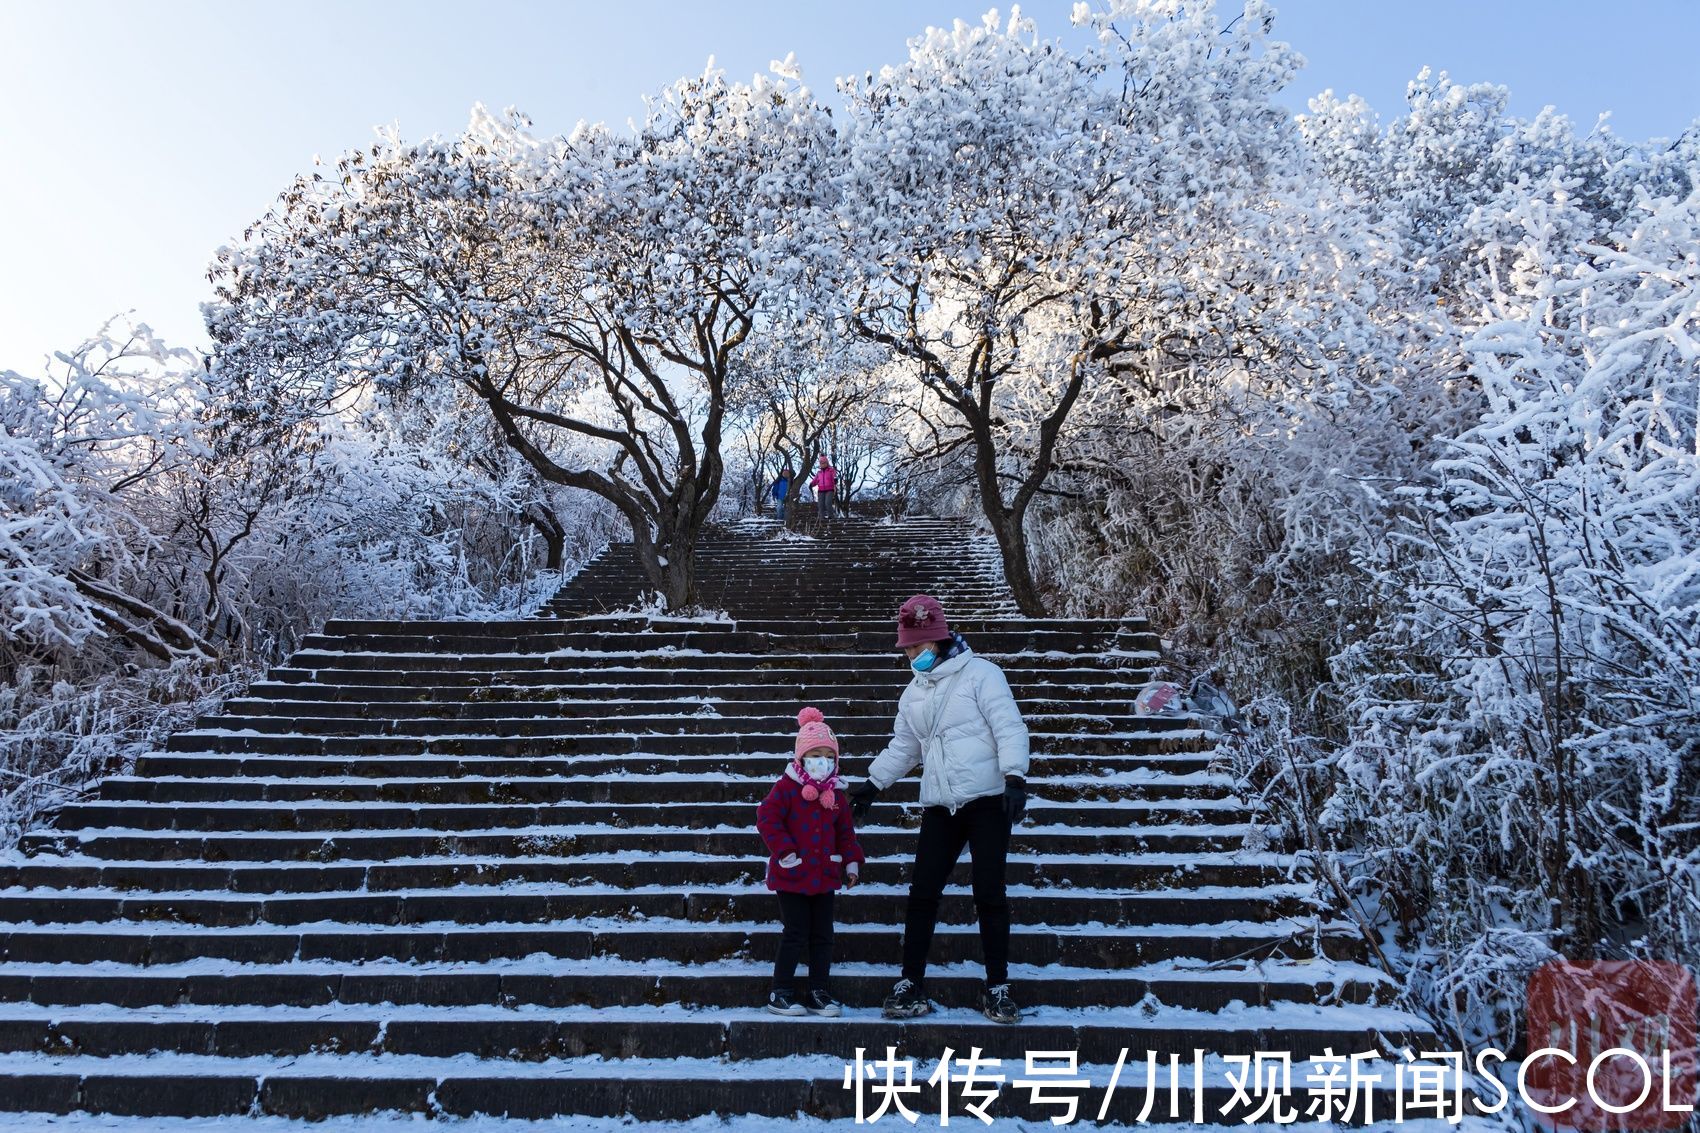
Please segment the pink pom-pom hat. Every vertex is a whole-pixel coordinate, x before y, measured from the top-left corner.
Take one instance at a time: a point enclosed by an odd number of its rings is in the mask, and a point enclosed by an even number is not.
[[[839,795],[832,788],[836,781],[837,763],[840,751],[837,739],[824,721],[824,714],[817,708],[810,706],[802,709],[798,714],[799,730],[794,749],[794,760],[798,777],[803,784],[801,791],[802,797],[809,802],[819,800],[822,806],[829,810],[836,809]],[[818,748],[828,748],[833,752],[834,769],[824,782],[818,782],[809,777],[803,767],[803,757],[807,752]]]
[[[831,730],[824,721],[824,714],[817,708],[810,706],[802,709],[798,715],[799,728],[794,751],[795,757],[799,762],[806,751],[819,747],[830,748],[836,758],[840,750],[838,741]]]

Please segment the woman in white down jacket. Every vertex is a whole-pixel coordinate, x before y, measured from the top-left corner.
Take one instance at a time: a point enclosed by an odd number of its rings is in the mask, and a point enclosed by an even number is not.
[[[866,781],[848,790],[855,815],[862,818],[880,792],[921,764],[920,802],[924,808],[906,911],[902,976],[883,1005],[886,1017],[909,1018],[932,1010],[922,986],[943,888],[965,845],[971,853],[972,885],[986,973],[980,1008],[994,1022],[1014,1023],[1020,1018],[1008,986],[1009,907],[1005,875],[1010,832],[1025,812],[1025,780],[1029,764],[1029,734],[1002,670],[973,653],[961,636],[951,632],[939,602],[927,595],[916,595],[900,609],[898,643],[916,673],[901,696],[891,744],[872,761]]]

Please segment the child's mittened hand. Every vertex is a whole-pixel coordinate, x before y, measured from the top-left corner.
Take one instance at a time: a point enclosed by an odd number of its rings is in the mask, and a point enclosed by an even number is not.
[[[778,861],[778,865],[782,868],[787,869],[792,869],[797,867],[802,864],[802,860],[797,853],[793,852]]]
[[[850,862],[845,870],[844,878],[845,888],[854,888],[859,882],[859,862]]]

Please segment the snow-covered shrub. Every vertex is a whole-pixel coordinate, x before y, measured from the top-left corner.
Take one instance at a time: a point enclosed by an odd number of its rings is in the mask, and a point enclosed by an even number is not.
[[[597,554],[615,525],[610,508],[544,488],[526,465],[439,405],[381,398],[256,434],[236,426],[239,415],[196,357],[160,344],[146,328],[116,321],[39,377],[0,373],[0,763],[6,831],[11,834],[94,778],[117,770],[334,617],[501,617],[531,613],[557,589],[563,573]]]
[[[1357,727],[1339,753],[1331,822],[1384,854],[1367,866],[1374,884],[1414,911],[1412,939],[1439,957],[1492,953],[1483,942],[1515,940],[1518,956],[1700,958],[1700,403],[1700,251],[1700,193],[1640,200],[1603,239],[1557,179],[1485,217],[1507,239],[1487,250],[1483,320],[1465,342],[1484,401],[1480,418],[1435,463],[1433,482],[1404,491],[1392,555],[1364,557],[1388,612],[1373,632],[1337,657],[1338,675]],[[1389,824],[1388,787],[1426,822]],[[1448,978],[1428,981],[1437,1001],[1460,979],[1461,961]],[[1466,1019],[1468,1031],[1513,1026],[1513,1022]]]
[[[46,811],[70,800],[104,776],[128,770],[138,755],[157,749],[172,732],[192,725],[196,716],[215,710],[227,696],[238,692],[263,669],[247,664],[232,665],[185,657],[164,665],[129,666],[73,683],[45,664],[14,669],[12,683],[0,689],[0,847],[9,847]]]
[[[1523,984],[1535,964],[1557,955],[1696,960],[1700,923],[1700,559],[1700,428],[1697,415],[1695,138],[1637,147],[1600,133],[1579,140],[1556,115],[1521,123],[1504,116],[1504,92],[1423,78],[1413,86],[1411,113],[1383,128],[1362,106],[1319,101],[1304,126],[1313,157],[1330,181],[1328,215],[1356,214],[1350,275],[1307,274],[1340,297],[1374,289],[1363,316],[1312,303],[1314,323],[1377,328],[1381,345],[1332,385],[1258,374],[1252,367],[1191,367],[1165,386],[1129,391],[1101,430],[1083,413],[1063,450],[1070,476],[1033,525],[1036,567],[1062,612],[1149,614],[1173,644],[1182,670],[1213,668],[1257,708],[1254,734],[1231,747],[1241,771],[1366,924],[1413,999],[1462,1041],[1514,1041]],[[1276,313],[1291,323],[1306,301]]]

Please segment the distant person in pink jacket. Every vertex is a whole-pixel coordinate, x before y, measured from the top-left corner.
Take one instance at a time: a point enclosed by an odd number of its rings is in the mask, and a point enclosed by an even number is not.
[[[817,496],[817,508],[821,522],[831,521],[836,498],[836,484],[838,473],[824,453],[819,459],[819,468],[809,482],[809,486],[815,489]]]

